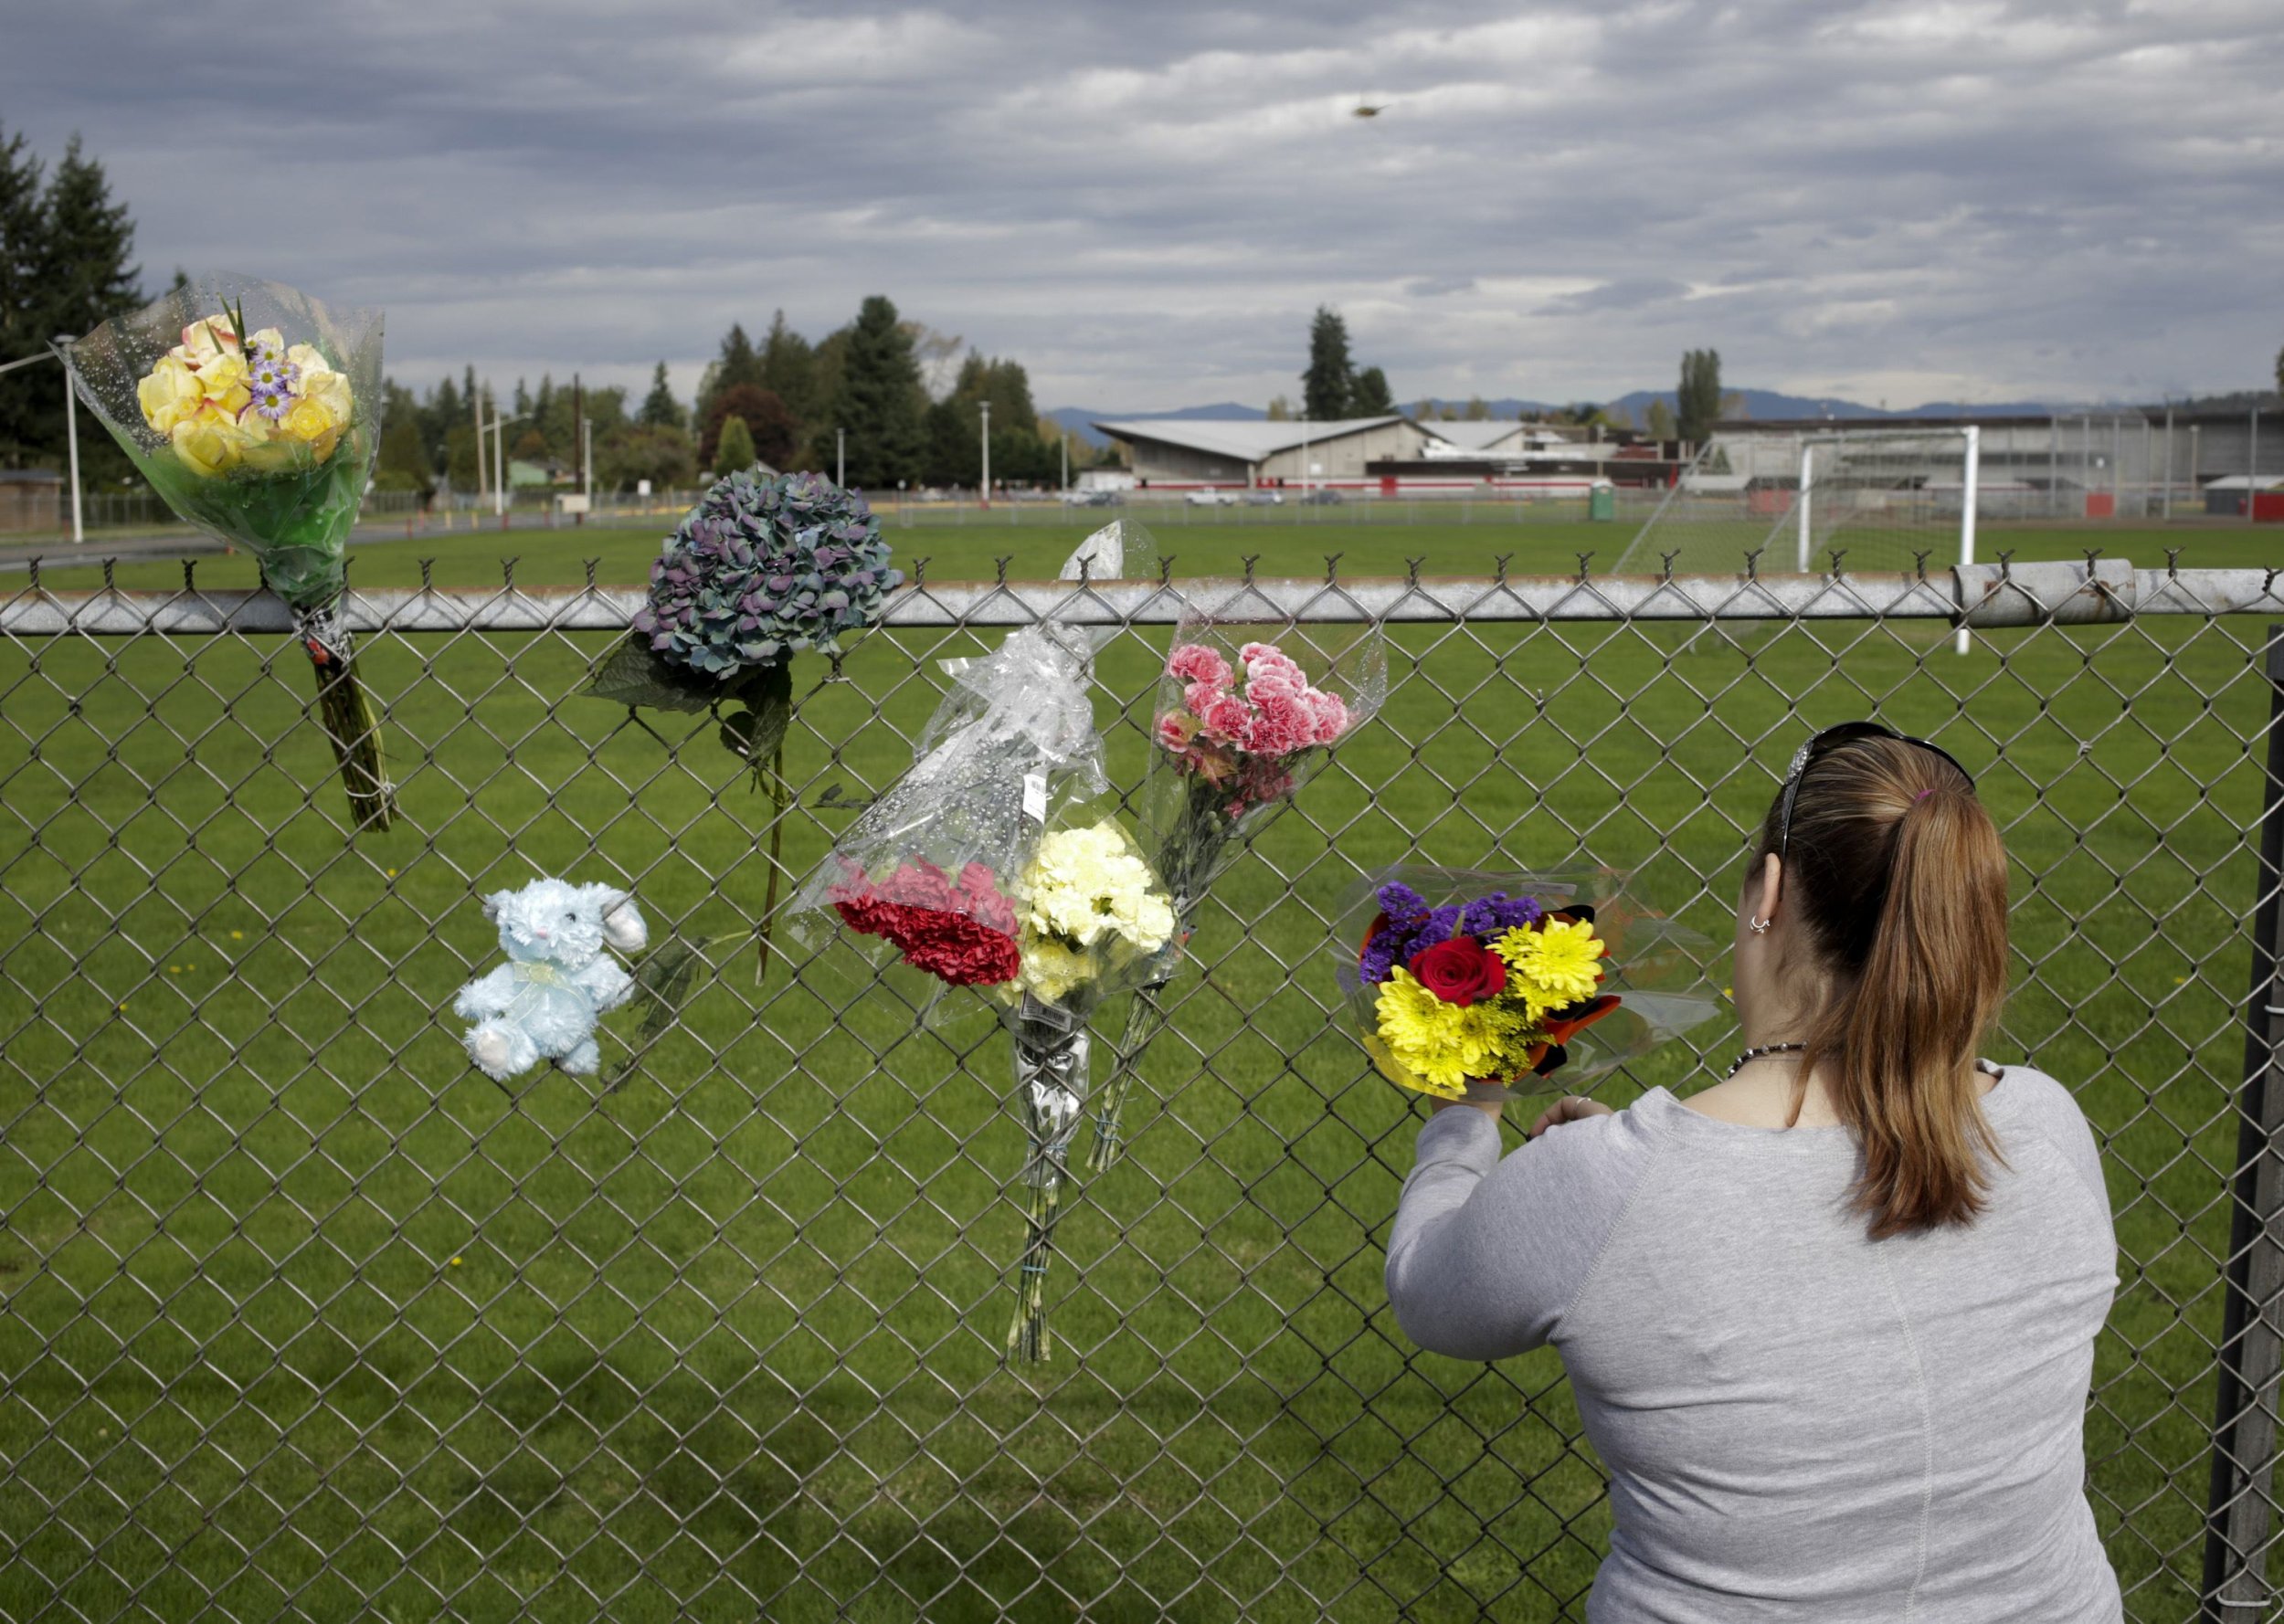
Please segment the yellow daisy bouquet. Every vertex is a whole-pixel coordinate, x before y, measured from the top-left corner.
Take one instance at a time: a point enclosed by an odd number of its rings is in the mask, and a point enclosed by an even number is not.
[[[1353,1027],[1378,1070],[1401,1086],[1444,1099],[1498,1098],[1538,1091],[1560,1070],[1567,1085],[1640,1053],[1711,1016],[1717,1007],[1702,981],[1712,944],[1646,911],[1624,894],[1620,875],[1502,875],[1412,864],[1377,875],[1349,893],[1339,940],[1338,974]]]
[[[186,281],[153,304],[59,348],[78,391],[159,495],[186,522],[258,557],[264,585],[286,603],[316,672],[321,713],[347,789],[354,828],[386,829],[394,817],[394,794],[382,765],[377,718],[358,680],[351,638],[336,610],[346,584],[346,545],[366,490],[378,444],[382,317],[378,311],[330,310],[289,287],[224,275]]]

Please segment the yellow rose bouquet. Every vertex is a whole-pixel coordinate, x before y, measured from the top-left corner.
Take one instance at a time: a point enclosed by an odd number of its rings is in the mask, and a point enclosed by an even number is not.
[[[288,287],[236,277],[208,277],[187,282],[140,311],[114,320],[60,350],[78,391],[148,480],[185,521],[257,555],[264,585],[288,605],[316,673],[321,713],[346,786],[354,828],[386,829],[394,817],[394,796],[383,766],[377,718],[357,679],[351,638],[336,610],[346,583],[345,549],[368,482],[378,441],[382,317],[378,311],[332,311]]]

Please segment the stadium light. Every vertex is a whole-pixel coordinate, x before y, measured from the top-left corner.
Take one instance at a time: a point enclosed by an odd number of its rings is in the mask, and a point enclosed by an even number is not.
[[[989,422],[990,402],[985,400],[980,402],[981,475],[979,486],[979,506],[988,509],[989,502],[990,480],[989,448]]]

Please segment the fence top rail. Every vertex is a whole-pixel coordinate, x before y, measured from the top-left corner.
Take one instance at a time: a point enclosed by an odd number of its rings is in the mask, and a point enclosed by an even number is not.
[[[1051,617],[1097,626],[1172,625],[1190,609],[1206,606],[1228,618],[1319,622],[1938,619],[1978,627],[2115,622],[2143,615],[2215,616],[2284,611],[2284,570],[2252,568],[2138,570],[2124,560],[1962,565],[1929,574],[1694,576],[1549,576],[1213,579],[1146,582],[915,582],[891,596],[882,624],[900,627],[1016,627]],[[404,633],[483,630],[624,630],[646,598],[641,587],[520,587],[508,581],[499,586],[350,590],[340,611],[352,631]],[[0,603],[0,636],[267,633],[294,629],[284,603],[262,589],[52,592],[35,582]]]

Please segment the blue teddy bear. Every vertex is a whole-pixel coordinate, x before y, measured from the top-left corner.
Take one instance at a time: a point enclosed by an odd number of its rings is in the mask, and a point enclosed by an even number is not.
[[[484,913],[499,926],[499,940],[510,961],[460,990],[453,1007],[459,1017],[477,1023],[463,1039],[473,1063],[495,1081],[503,1081],[549,1059],[574,1074],[592,1074],[599,1069],[600,1053],[593,1033],[599,1016],[624,1004],[635,986],[631,976],[603,951],[607,944],[627,954],[640,951],[647,943],[647,926],[626,891],[601,884],[576,885],[544,877],[515,891],[500,891],[484,899]]]

